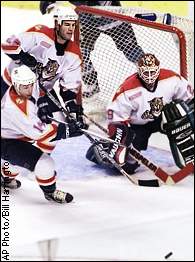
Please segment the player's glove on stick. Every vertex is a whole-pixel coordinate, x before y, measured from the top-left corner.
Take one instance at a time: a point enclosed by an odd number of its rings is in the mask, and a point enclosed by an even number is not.
[[[44,97],[40,97],[37,102],[38,109],[37,114],[40,119],[43,123],[50,124],[52,122],[50,118],[48,117],[53,117],[52,111],[51,113],[49,106],[48,99],[46,96],[42,96]]]
[[[68,139],[66,138],[81,136],[83,134],[81,130],[75,121],[73,120],[66,124],[62,123],[61,122],[58,126],[57,135],[55,138],[55,140],[64,139]]]
[[[79,125],[81,129],[88,129],[89,126],[86,124],[83,118],[83,108],[81,104],[77,104],[76,101],[76,93],[73,92],[69,90],[63,91],[62,87],[60,90],[60,94],[65,104],[66,108],[71,115],[77,120],[77,124]]]
[[[194,136],[193,132],[194,122],[194,118],[192,117],[193,113],[193,109],[189,107],[187,103],[183,101],[176,101],[165,105],[162,112],[162,128],[165,132],[168,137],[170,145],[171,150],[176,164],[179,168],[183,168],[187,163],[194,162]]]

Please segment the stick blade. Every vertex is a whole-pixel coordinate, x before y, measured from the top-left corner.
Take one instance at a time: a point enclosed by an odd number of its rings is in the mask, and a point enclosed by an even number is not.
[[[192,173],[193,173],[194,169],[194,165],[193,163],[189,163],[183,168],[174,174],[170,175],[168,174],[160,168],[157,169],[155,173],[156,176],[162,180],[165,184],[170,184],[168,185],[174,184],[182,180],[186,177]]]

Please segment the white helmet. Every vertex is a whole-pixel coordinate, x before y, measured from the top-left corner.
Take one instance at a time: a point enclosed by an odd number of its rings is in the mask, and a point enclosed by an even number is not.
[[[11,75],[12,84],[13,84],[15,89],[18,94],[20,94],[19,87],[21,85],[25,85],[34,84],[36,81],[36,76],[34,72],[32,72],[30,68],[25,65],[22,65],[22,66],[15,68],[12,70]]]
[[[76,12],[70,7],[60,7],[62,6],[58,7],[54,10],[53,18],[59,22],[57,23],[61,25],[62,21],[66,20],[67,21],[76,21],[78,20],[78,16]]]

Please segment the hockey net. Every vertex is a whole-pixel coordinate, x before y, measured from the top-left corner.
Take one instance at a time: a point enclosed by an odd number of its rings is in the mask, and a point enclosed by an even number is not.
[[[144,19],[135,18],[135,14],[140,13],[149,13],[149,10],[145,10],[138,8],[106,7],[91,7],[82,6],[75,8],[80,17],[80,29],[79,38],[83,60],[83,105],[85,112],[96,120],[104,120],[106,117],[106,107],[111,100],[115,92],[125,79],[136,71],[135,63],[141,53],[154,53],[160,61],[162,67],[172,70],[182,75],[193,84],[193,43],[194,39],[193,30],[193,21],[180,17],[172,16],[172,26],[163,24],[163,14],[156,13],[158,19],[154,22],[148,21]]]

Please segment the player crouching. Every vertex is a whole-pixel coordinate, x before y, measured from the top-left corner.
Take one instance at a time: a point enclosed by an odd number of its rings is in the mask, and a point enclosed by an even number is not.
[[[194,162],[194,113],[193,92],[192,88],[186,79],[171,70],[160,68],[160,61],[152,54],[145,54],[139,60],[137,64],[137,72],[126,79],[116,92],[108,108],[108,130],[110,138],[118,142],[113,144],[102,144],[102,150],[106,150],[115,161],[121,165],[128,174],[133,174],[139,165],[131,156],[128,152],[128,149],[120,146],[116,143],[121,143],[128,147],[132,145],[138,150],[146,150],[148,146],[148,142],[150,137],[153,133],[158,132],[166,134],[168,138],[172,154],[176,164],[180,168],[184,167],[187,163]],[[105,157],[96,145],[92,145],[89,149],[86,155],[87,159],[99,164],[107,164],[108,162]]]
[[[82,134],[76,124],[72,123],[58,125],[53,123],[47,124],[42,122],[37,115],[38,113],[38,109],[39,89],[36,84],[36,76],[27,66],[23,65],[12,70],[11,76],[12,84],[1,101],[2,118],[1,131],[2,163],[1,186],[12,189],[19,188],[21,185],[20,181],[16,179],[19,172],[15,169],[19,166],[25,168],[34,173],[37,181],[44,194],[45,198],[48,200],[60,203],[68,203],[73,200],[73,196],[69,193],[56,189],[56,174],[54,161],[49,154],[55,146],[57,140],[64,139],[71,137],[82,135]]]

